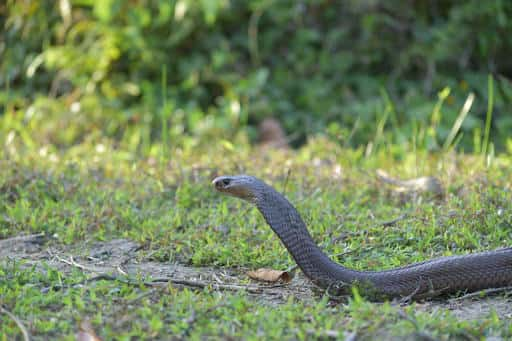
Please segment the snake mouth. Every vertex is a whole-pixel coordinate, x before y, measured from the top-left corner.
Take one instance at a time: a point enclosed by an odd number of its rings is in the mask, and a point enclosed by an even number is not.
[[[216,190],[221,191],[226,191],[232,182],[232,180],[230,177],[222,176],[220,177],[218,177],[213,180],[212,183],[215,187]]]
[[[245,176],[220,176],[211,181],[217,191],[224,193],[228,195],[240,198],[250,202],[254,202],[256,195],[255,196],[253,185],[251,181],[255,181],[251,177]]]

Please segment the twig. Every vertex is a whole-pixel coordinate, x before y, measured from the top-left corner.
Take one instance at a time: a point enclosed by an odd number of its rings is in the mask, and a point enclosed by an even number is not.
[[[45,292],[51,289],[58,290],[66,288],[90,283],[96,281],[102,280],[111,281],[118,281],[125,284],[138,286],[141,285],[148,287],[158,287],[168,283],[202,289],[207,287],[211,287],[216,290],[237,291],[245,290],[251,293],[262,293],[263,290],[285,286],[282,284],[278,284],[270,286],[252,286],[229,284],[220,284],[213,282],[203,281],[197,280],[197,281],[185,279],[168,277],[160,278],[156,278],[150,281],[139,281],[129,278],[122,278],[117,276],[106,274],[100,274],[98,275],[79,282],[68,285],[55,285],[51,287],[45,288],[42,290]]]
[[[8,243],[10,244],[12,243],[30,241],[28,240],[36,239],[42,237],[46,236],[45,235],[44,233],[37,233],[39,234],[26,235],[20,236],[16,236],[14,237],[1,240],[0,241],[0,245]]]
[[[408,217],[408,215],[409,214],[405,213],[396,218],[391,220],[382,222],[381,225],[385,227],[393,226],[394,225],[398,222]]]
[[[24,326],[22,322],[16,316],[6,309],[1,305],[0,306],[0,312],[5,314],[9,316],[16,324],[20,330],[22,334],[25,341],[29,341],[30,340],[30,336],[27,330]]]
[[[50,289],[59,290],[67,287],[79,285],[101,280],[105,280],[118,281],[130,285],[141,285],[149,287],[153,287],[160,286],[164,283],[169,283],[197,288],[201,288],[211,287],[217,290],[224,290],[235,291],[246,290],[250,293],[261,293],[263,289],[279,287],[285,286],[282,284],[278,284],[271,286],[249,286],[230,284],[221,284],[214,282],[167,277],[161,278],[156,278],[151,281],[139,281],[129,278],[130,277],[124,278],[99,272],[93,269],[80,264],[74,261],[72,257],[68,260],[61,257],[48,251],[49,254],[65,264],[76,267],[80,269],[98,274],[98,275],[68,286],[64,285],[57,285],[42,289],[46,291]]]
[[[217,283],[221,284],[225,283],[214,273],[212,273],[212,275],[217,282]]]
[[[242,290],[246,290],[250,293],[261,293],[265,289],[269,289],[282,287],[287,284],[277,284],[269,286],[255,286],[247,285],[225,284],[220,284],[213,282],[204,281],[196,280],[198,281],[176,278],[157,278],[150,282],[145,282],[148,286],[155,285],[159,285],[156,283],[169,283],[191,287],[202,288],[211,287],[217,290],[238,291]]]
[[[496,288],[492,288],[486,289],[471,293],[458,297],[450,299],[449,300],[448,302],[451,303],[457,302],[466,299],[479,296],[484,296],[490,294],[512,290],[512,286],[508,286],[506,287]]]
[[[402,306],[408,305],[417,294],[421,288],[421,279],[422,281],[421,277],[419,283],[418,281],[418,286],[408,295],[404,297],[402,297],[399,301],[399,305]]]
[[[100,272],[92,268],[88,267],[76,262],[71,255],[68,260],[63,258],[56,254],[53,254],[50,249],[49,251],[48,249],[48,254],[51,256],[64,263],[78,268],[82,270],[91,272],[96,273],[100,273]],[[116,267],[116,270],[120,273],[125,276],[127,276],[127,273],[121,268],[121,264]],[[101,273],[100,276],[98,277],[101,277]]]
[[[88,267],[77,262],[73,259],[73,256],[69,256],[69,260],[63,258],[58,255],[51,252],[51,250],[47,251],[49,255],[64,263],[78,268],[82,270],[91,272],[96,273],[101,273],[101,271],[99,271],[93,268],[89,267]],[[117,271],[123,275],[127,276],[127,274],[121,267],[119,264],[116,268]]]
[[[116,269],[117,269],[117,271],[123,275],[127,276],[127,274],[121,267],[121,265],[118,265]]]
[[[47,251],[50,256],[54,257],[58,260],[64,263],[78,268],[82,270],[88,271],[96,273],[98,273],[100,272],[94,269],[83,265],[78,263],[75,261],[74,260],[72,256],[69,257],[69,260],[63,258],[56,254],[55,254],[49,250]]]

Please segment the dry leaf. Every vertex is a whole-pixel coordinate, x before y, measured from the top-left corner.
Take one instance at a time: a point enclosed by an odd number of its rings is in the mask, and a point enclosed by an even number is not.
[[[407,180],[402,180],[390,177],[385,171],[378,169],[376,172],[379,180],[385,183],[395,186],[395,190],[398,192],[417,192],[430,193],[437,196],[442,197],[444,194],[444,190],[441,181],[435,177],[421,177],[413,179]]]
[[[79,341],[101,341],[101,340],[97,335],[93,329],[91,323],[87,320],[85,320],[80,323],[79,327],[79,331],[76,335],[76,340]]]
[[[254,271],[248,271],[247,273],[250,278],[257,280],[269,282],[276,282],[280,281],[286,283],[290,282],[292,278],[289,272],[270,269],[265,268],[261,268]]]

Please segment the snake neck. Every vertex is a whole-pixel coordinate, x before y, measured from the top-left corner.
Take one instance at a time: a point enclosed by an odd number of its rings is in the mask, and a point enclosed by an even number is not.
[[[256,203],[257,207],[265,219],[267,223],[278,236],[286,248],[292,256],[305,275],[312,280],[319,286],[325,287],[338,282],[350,283],[359,278],[361,273],[344,267],[334,262],[316,245],[299,213],[287,199],[271,187],[267,187],[260,194]]]

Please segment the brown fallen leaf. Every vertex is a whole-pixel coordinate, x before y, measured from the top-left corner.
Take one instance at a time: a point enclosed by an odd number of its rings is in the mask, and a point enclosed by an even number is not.
[[[286,271],[282,271],[265,268],[261,268],[253,271],[248,271],[247,274],[250,278],[257,280],[269,282],[279,282],[287,283],[291,281],[292,277],[290,273]]]
[[[93,329],[92,325],[91,325],[90,321],[86,320],[84,320],[80,323],[78,332],[76,335],[76,340],[79,341],[103,341],[97,335]]]
[[[402,180],[390,177],[384,170],[379,169],[376,171],[378,180],[396,187],[395,188],[395,192],[406,192],[404,193],[416,192],[429,193],[439,197],[444,197],[444,190],[441,182],[438,178],[430,176],[426,177],[421,177],[413,179],[406,180]]]

